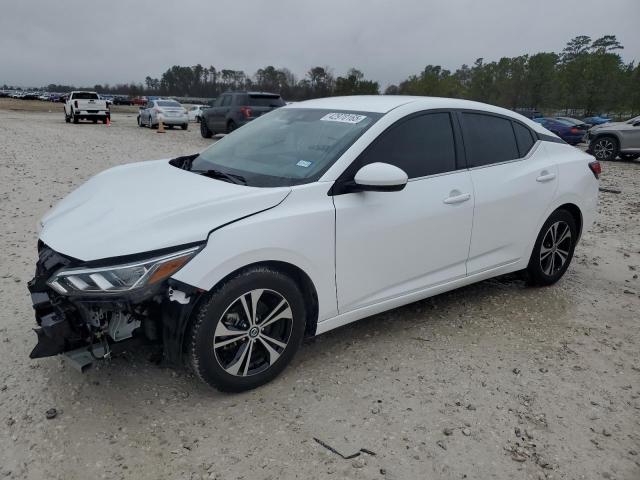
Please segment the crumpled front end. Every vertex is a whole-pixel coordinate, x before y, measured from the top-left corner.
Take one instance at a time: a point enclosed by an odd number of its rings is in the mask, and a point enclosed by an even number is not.
[[[172,288],[167,281],[124,295],[94,295],[70,296],[60,294],[48,283],[54,274],[63,269],[82,267],[84,262],[60,254],[39,241],[39,256],[35,276],[28,284],[38,327],[34,329],[38,340],[29,357],[36,358],[65,354],[78,369],[82,370],[94,360],[108,358],[110,354],[132,346],[132,342],[164,344],[170,358],[179,358],[182,331],[178,327],[179,321],[185,324],[193,304],[183,291],[188,291],[193,297],[196,292],[187,286],[179,291]]]

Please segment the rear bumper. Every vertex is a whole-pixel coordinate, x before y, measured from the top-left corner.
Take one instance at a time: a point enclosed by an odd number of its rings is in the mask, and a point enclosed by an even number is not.
[[[158,117],[158,121],[162,121],[164,125],[183,125],[189,123],[189,121],[187,117],[186,116],[182,117],[172,117],[160,116],[162,117]]]

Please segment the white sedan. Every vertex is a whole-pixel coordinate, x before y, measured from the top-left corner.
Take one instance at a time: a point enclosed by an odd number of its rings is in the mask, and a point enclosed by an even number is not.
[[[150,128],[157,128],[161,122],[170,129],[174,126],[179,126],[184,130],[188,130],[188,118],[186,109],[177,101],[168,99],[155,99],[148,101],[146,105],[139,108],[139,113],[137,119],[139,127],[147,126]]]
[[[391,96],[360,96],[319,99],[285,106],[240,128],[197,155],[119,166],[97,175],[63,200],[42,219],[37,275],[29,284],[38,324],[38,343],[31,354],[33,358],[64,353],[81,368],[141,337],[161,344],[168,361],[186,361],[203,381],[224,391],[239,391],[259,386],[277,376],[291,360],[305,337],[319,334],[374,314],[505,273],[522,271],[533,285],[552,285],[565,274],[581,234],[592,224],[596,210],[600,165],[594,158],[572,147],[536,123],[506,109],[469,101],[439,98]]]
[[[189,121],[196,122],[200,123],[199,122],[201,121],[202,113],[203,109],[207,107],[206,105],[194,105],[190,107],[189,107],[187,111]]]

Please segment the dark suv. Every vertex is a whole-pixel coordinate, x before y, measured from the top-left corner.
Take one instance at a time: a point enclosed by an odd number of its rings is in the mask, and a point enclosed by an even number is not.
[[[256,118],[286,104],[278,94],[259,92],[232,92],[221,94],[212,106],[203,110],[200,126],[201,134],[204,138],[208,138],[217,133],[228,133]]]

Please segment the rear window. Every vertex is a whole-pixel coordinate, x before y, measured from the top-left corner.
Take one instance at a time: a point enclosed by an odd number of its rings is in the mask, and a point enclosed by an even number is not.
[[[474,167],[492,164],[516,159],[520,157],[511,121],[500,117],[484,114],[462,113],[464,142],[470,166]]]
[[[524,126],[517,122],[513,122],[513,126],[516,137],[517,142],[521,157],[524,157],[530,150],[533,146],[535,142],[534,138],[530,130]]]
[[[73,94],[73,99],[86,100],[91,100],[91,99],[95,100],[99,99],[99,97],[97,93],[87,92],[78,92]]]
[[[161,107],[181,107],[181,104],[175,101],[156,101],[157,105]]]
[[[247,104],[250,106],[273,107],[277,107],[286,105],[280,96],[276,95],[253,95],[249,94],[248,97]]]

